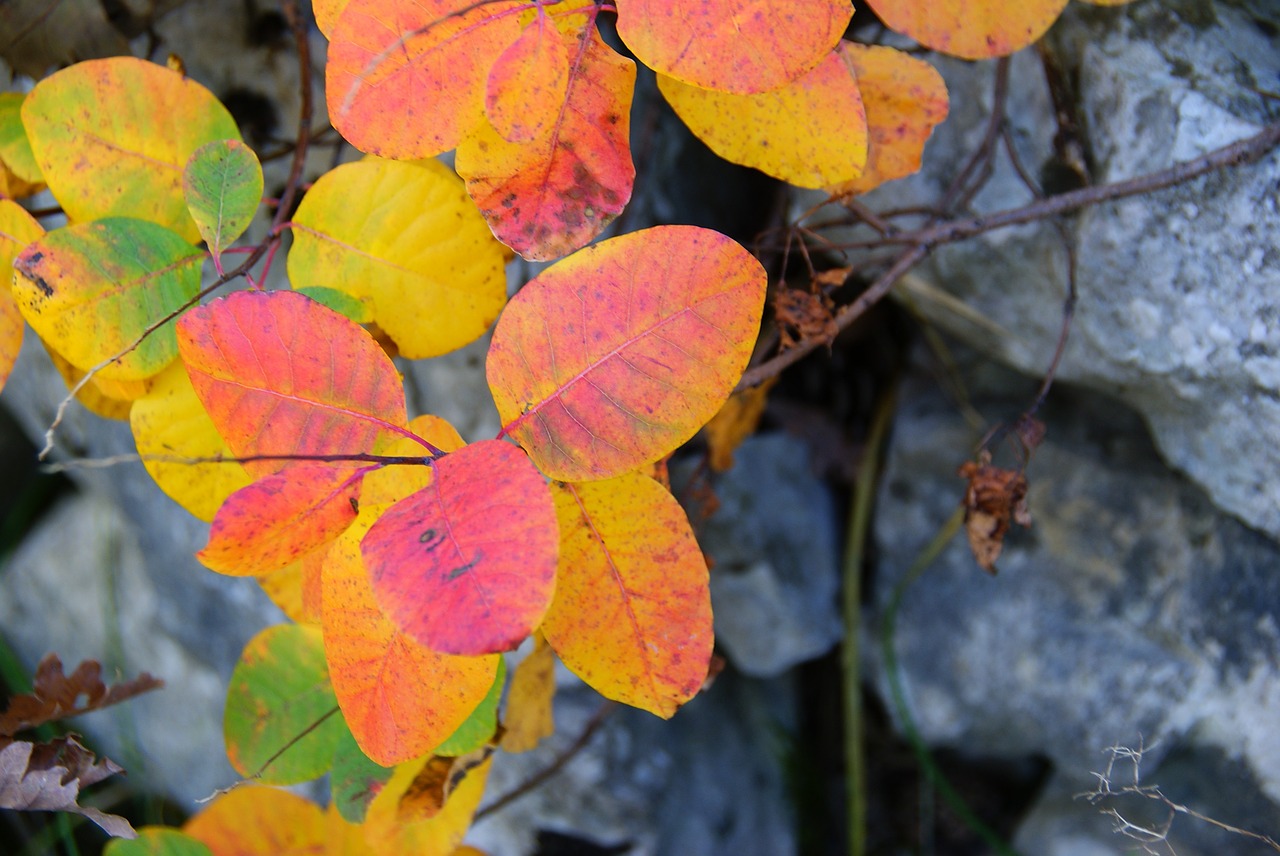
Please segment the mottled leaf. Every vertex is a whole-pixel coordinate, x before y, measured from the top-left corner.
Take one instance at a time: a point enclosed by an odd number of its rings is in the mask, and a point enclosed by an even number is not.
[[[370,159],[341,166],[320,178],[306,195],[294,217],[294,244],[288,256],[289,277],[297,285],[319,285],[338,289],[372,305],[372,320],[394,340],[405,357],[422,358],[450,352],[478,338],[492,323],[506,301],[505,249],[496,241],[455,175],[437,162],[408,163]]]
[[[234,492],[249,484],[250,480],[242,465],[234,461],[195,463],[193,459],[232,458],[233,454],[217,431],[196,394],[183,363],[175,362],[151,380],[150,392],[133,402],[128,414],[136,447],[148,472],[163,492],[200,520],[211,521],[224,500]]]
[[[457,729],[483,699],[492,685],[499,657],[459,657],[430,651],[405,634],[377,607],[360,551],[360,540],[382,508],[370,505],[362,510],[361,518],[329,547],[324,568],[322,598],[324,638],[331,679],[345,719],[364,753],[381,765],[397,764],[428,753]]]
[[[505,659],[500,657],[498,661],[498,669],[489,692],[467,719],[451,736],[432,751],[435,755],[447,757],[462,756],[480,749],[492,739],[497,727],[497,710],[505,686],[507,672]]]
[[[262,169],[255,152],[239,140],[220,140],[205,144],[195,151],[184,167],[182,187],[188,209],[202,237],[216,258],[247,229],[261,203],[263,190]]]
[[[629,116],[636,64],[612,52],[593,29],[565,36],[570,58],[566,100],[560,116],[531,141],[517,143],[509,142],[487,122],[482,122],[459,145],[456,168],[498,239],[526,258],[540,260],[556,258],[589,243],[623,210],[631,195],[635,173],[629,146]]]
[[[229,762],[242,776],[257,776],[262,783],[291,784],[316,778],[329,770],[340,736],[345,729],[329,679],[320,628],[285,623],[261,631],[246,646],[229,682],[224,718],[224,732]]]
[[[88,370],[139,342],[142,332],[177,311],[199,292],[202,254],[169,229],[146,221],[126,218],[111,218],[62,228],[45,234],[20,253],[14,263],[13,295],[25,319],[40,336],[78,369]],[[105,380],[142,380],[161,372],[177,355],[174,325],[166,322],[133,348],[98,371]]]
[[[414,3],[389,4],[386,0],[351,0],[333,24],[326,68],[326,92],[330,116],[335,128],[359,150],[401,160],[428,157],[450,150],[482,119],[486,80],[495,60],[520,34],[520,24],[512,12],[524,5],[518,0],[476,3],[465,0],[420,0]]]
[[[500,441],[483,441],[454,452],[434,463],[432,485],[395,504],[376,522],[362,541],[362,552],[379,605],[403,631],[434,651],[463,655],[477,655],[514,649],[540,623],[554,588],[558,538],[554,511],[544,480],[520,449]]]
[[[24,321],[11,289],[11,271],[14,260],[25,247],[43,235],[44,231],[36,220],[13,200],[0,199],[0,270],[3,274],[0,284],[0,389],[5,384],[20,350],[24,329]]]
[[[517,39],[500,54],[489,73],[485,101],[485,113],[492,125],[504,139],[514,142],[536,139],[558,116],[566,96],[569,79],[569,50],[561,34],[540,6],[534,21],[525,27]]]
[[[112,216],[136,217],[166,226],[192,244],[201,238],[182,195],[182,172],[192,154],[205,142],[239,138],[238,126],[220,102],[206,88],[173,70],[128,56],[82,62],[49,76],[36,85],[22,106],[22,116],[36,161],[50,189],[72,221],[81,222]]]
[[[284,568],[337,537],[356,519],[362,478],[366,470],[330,465],[292,467],[262,478],[228,497],[213,520],[208,545],[195,555],[205,566],[217,572],[236,576],[261,575]]]
[[[139,837],[132,840],[114,839],[108,843],[104,851],[104,856],[214,856],[207,845],[175,829],[155,826],[139,828]]]
[[[866,111],[869,137],[866,165],[861,176],[831,189],[833,195],[847,196],[866,192],[886,181],[910,175],[919,169],[924,145],[935,127],[948,116],[948,95],[942,76],[928,63],[896,49],[843,42],[841,48],[841,55],[856,77]]]
[[[609,481],[554,486],[553,492],[563,538],[556,596],[541,629],[563,663],[604,696],[668,718],[699,691],[707,674],[714,641],[707,566],[682,508],[666,489],[648,477],[630,474]]]
[[[838,52],[833,50],[815,67],[780,88],[757,94],[724,93],[696,87],[660,75],[657,82],[664,97],[688,127],[716,153],[728,161],[758,169],[778,179],[806,188],[818,188],[853,179],[862,172],[867,153],[867,123],[857,80]]]
[[[758,330],[767,278],[759,262],[731,239],[712,231],[690,226],[666,226],[633,233],[594,244],[542,272],[512,299],[495,329],[487,363],[487,377],[506,433],[519,442],[542,471],[555,479],[574,481],[609,478],[658,460],[690,438],[722,406],[746,365]]]
[[[815,67],[840,40],[853,14],[849,0],[811,0],[805,3],[781,0],[618,0],[618,34],[639,60],[657,72],[694,86],[728,92],[753,93],[776,89]]]
[[[868,0],[868,4],[887,27],[912,38],[929,48],[949,55],[975,60],[1009,55],[1031,44],[1044,34],[1064,9],[1069,0],[937,0],[925,4],[915,0]]]
[[[503,719],[504,732],[499,745],[505,752],[520,753],[534,749],[541,740],[554,733],[553,700],[555,689],[555,657],[542,632],[533,635],[534,647],[530,654],[516,666],[513,672]]]
[[[179,350],[197,394],[218,431],[237,456],[304,456],[290,460],[246,461],[245,470],[257,477],[307,463],[305,456],[377,453],[381,446],[407,433],[404,394],[398,372],[377,343],[357,324],[300,294],[284,291],[235,293],[188,312],[178,324]]]

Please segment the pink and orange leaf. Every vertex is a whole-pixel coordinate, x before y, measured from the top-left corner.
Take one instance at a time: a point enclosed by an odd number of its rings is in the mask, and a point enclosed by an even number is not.
[[[662,458],[693,436],[723,405],[747,364],[759,327],[767,278],[761,263],[736,242],[714,231],[690,226],[664,226],[609,239],[567,257],[538,275],[512,299],[495,329],[487,362],[487,378],[506,433],[520,443],[542,471],[555,480],[584,481],[614,477]]]

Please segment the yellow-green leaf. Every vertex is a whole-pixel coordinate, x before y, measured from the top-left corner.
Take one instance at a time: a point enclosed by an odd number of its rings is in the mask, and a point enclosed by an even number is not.
[[[39,166],[36,162],[21,119],[21,106],[26,96],[21,93],[6,92],[0,94],[0,161],[9,172],[24,182],[37,183],[43,181]]]
[[[21,107],[32,150],[45,180],[72,222],[82,222],[110,216],[126,216],[149,220],[172,229],[192,244],[201,238],[182,195],[182,172],[192,154],[205,142],[240,138],[232,116],[206,88],[175,71],[131,56],[82,62],[56,73],[37,84]]]
[[[239,140],[220,140],[203,145],[194,152],[184,168],[182,186],[188,209],[215,258],[247,229],[260,204],[263,190],[263,176],[261,166],[255,153]]]
[[[0,199],[0,270],[3,274],[0,286],[0,389],[4,386],[17,358],[23,337],[24,321],[13,295],[10,284],[12,277],[11,271],[15,258],[29,244],[43,235],[44,231],[37,221],[19,205],[11,200]]]
[[[411,163],[370,159],[338,167],[319,179],[305,197],[294,217],[294,244],[288,258],[289,277],[295,285],[332,287],[372,304],[373,321],[394,340],[402,355],[414,359],[450,352],[478,338],[495,319],[506,301],[505,250],[494,238],[457,177],[436,162]]]

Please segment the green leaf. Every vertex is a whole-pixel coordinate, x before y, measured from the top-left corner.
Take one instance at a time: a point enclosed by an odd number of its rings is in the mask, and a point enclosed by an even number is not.
[[[214,856],[207,845],[177,830],[163,827],[144,827],[138,830],[140,836],[136,839],[112,839],[107,845],[104,851],[104,856]]]
[[[329,679],[320,628],[287,624],[267,628],[250,641],[233,673],[228,690],[224,727],[228,758],[235,769],[245,777],[261,773],[259,780],[269,784],[290,784],[313,779],[328,771],[345,726]]]
[[[330,781],[331,800],[340,815],[350,823],[359,823],[363,821],[370,805],[394,772],[395,767],[385,767],[376,763],[362,751],[349,729],[344,729],[335,752]]]
[[[492,738],[496,730],[497,720],[497,708],[505,684],[506,670],[505,658],[500,658],[496,675],[492,687],[476,709],[448,739],[434,750],[434,754],[439,756],[454,757],[461,756],[480,748]]]
[[[184,168],[182,184],[187,207],[202,237],[216,257],[247,229],[261,201],[264,186],[261,166],[254,152],[239,140],[221,140],[205,144],[194,152]]]

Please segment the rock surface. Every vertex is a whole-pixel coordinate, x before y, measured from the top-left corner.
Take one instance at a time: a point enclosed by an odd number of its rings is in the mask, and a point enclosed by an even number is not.
[[[1175,188],[1085,210],[1067,223],[1078,252],[1078,301],[1071,338],[1059,376],[1120,398],[1144,415],[1164,459],[1205,487],[1216,504],[1276,538],[1280,533],[1280,394],[1280,157],[1273,153],[1259,163],[1224,170]],[[1280,86],[1280,52],[1275,49],[1274,6],[1263,3],[1169,0],[1104,9],[1073,2],[1048,36],[1070,79],[1075,77],[1094,183],[1114,182],[1165,168],[1254,134],[1275,118],[1274,102],[1257,94]],[[990,323],[979,325],[940,302],[920,302],[932,322],[1027,373],[1043,373],[1057,340],[1066,288],[1064,251],[1052,223],[1012,227],[938,250],[916,273],[964,302]],[[866,197],[873,209],[932,203],[984,134],[991,101],[993,66],[933,58],[951,90],[951,115],[928,144],[925,171]],[[1037,54],[1026,50],[1013,58],[1008,111],[1014,147],[1029,174],[1043,177],[1055,167],[1055,119]],[[1017,207],[1033,200],[1006,153],[1000,153],[990,182],[971,204],[975,214]]]
[[[1032,528],[1011,532],[994,578],[979,570],[961,535],[908,591],[897,619],[896,650],[912,714],[926,742],[999,757],[1045,756],[1054,764],[1057,782],[1051,787],[1044,819],[1034,814],[1018,842],[1024,852],[1052,854],[1120,853],[1124,848],[1087,802],[1062,798],[1092,789],[1109,746],[1152,746],[1143,767],[1143,780],[1161,783],[1164,759],[1183,753],[1218,752],[1257,782],[1215,781],[1224,805],[1267,805],[1268,813],[1222,819],[1245,827],[1271,822],[1280,806],[1280,743],[1272,726],[1280,689],[1280,576],[1280,546],[1217,510],[1202,490],[1162,466],[1137,415],[1097,393],[1059,390],[1044,417],[1050,433],[1027,469]],[[890,590],[961,499],[964,482],[954,474],[979,439],[929,381],[914,380],[905,393],[878,507],[876,529],[880,559],[868,627],[879,627]],[[1032,383],[989,367],[966,376],[975,405],[994,419],[1015,414],[1031,396]],[[889,696],[878,645],[871,644],[880,691]]]

